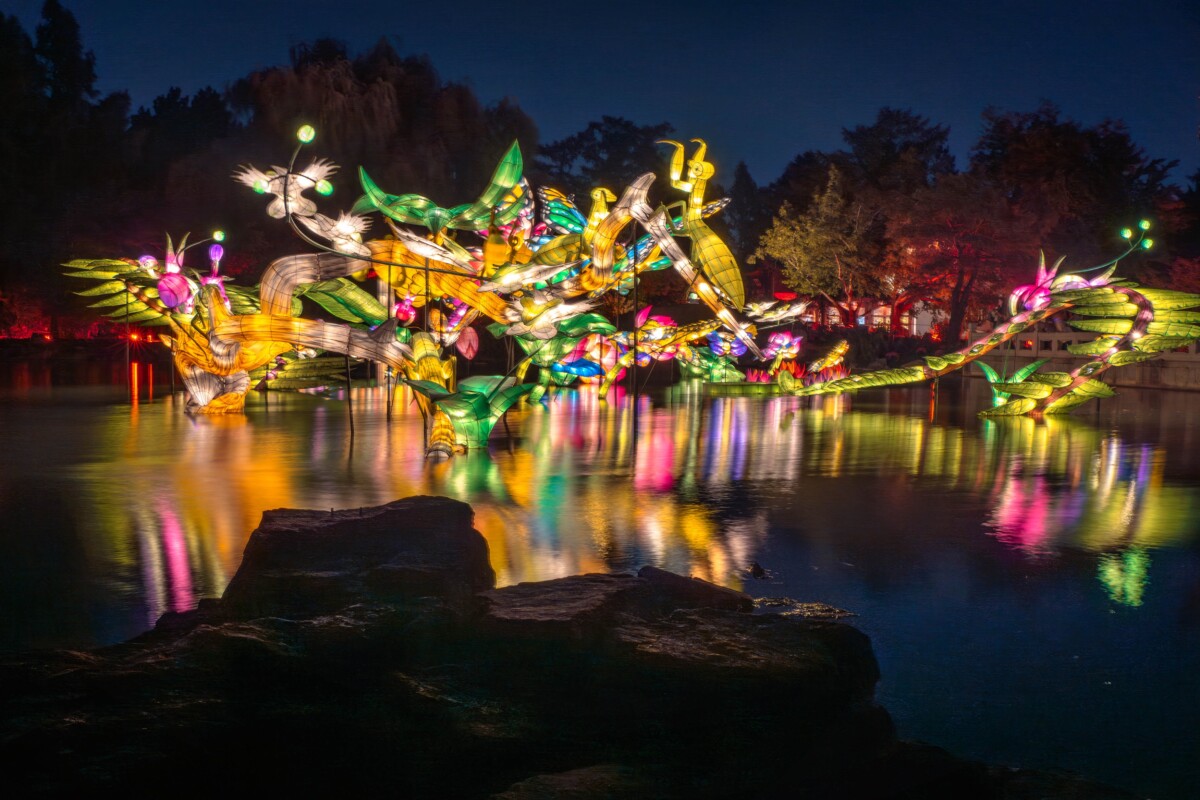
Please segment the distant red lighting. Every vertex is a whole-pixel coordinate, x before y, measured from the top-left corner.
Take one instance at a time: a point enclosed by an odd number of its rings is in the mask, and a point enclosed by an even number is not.
[[[138,333],[130,333],[129,338],[133,341],[137,341],[141,338],[140,337]]]
[[[42,338],[47,341],[51,341],[53,337],[49,334],[44,334],[43,333]]]
[[[780,291],[774,293],[774,297],[779,301],[788,302],[797,299],[797,293],[793,291]]]

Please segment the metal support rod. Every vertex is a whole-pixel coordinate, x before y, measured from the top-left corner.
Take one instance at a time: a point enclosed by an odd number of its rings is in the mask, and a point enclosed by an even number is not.
[[[632,239],[626,257],[632,271],[633,283],[633,319],[632,342],[634,356],[630,371],[632,390],[632,426],[633,448],[631,454],[632,471],[636,472],[637,458],[637,446],[639,431],[639,391],[636,375],[638,348],[639,284],[636,262],[637,226],[636,221],[632,226]]]
[[[384,364],[385,389],[387,393],[386,402],[386,419],[391,422],[393,411],[393,405],[392,368],[390,364]],[[386,309],[387,315],[386,323],[394,318],[396,304],[393,301],[392,274],[392,265],[389,263],[386,287],[382,293],[387,303]]]
[[[130,293],[127,285],[125,296],[125,375],[131,404],[136,401],[132,396],[133,386],[130,371],[130,340],[129,317],[129,303]]]
[[[350,370],[351,370],[350,358],[348,354],[344,354],[346,374],[346,396],[349,420],[351,443],[353,440],[355,431],[354,422],[352,396],[352,386]]]

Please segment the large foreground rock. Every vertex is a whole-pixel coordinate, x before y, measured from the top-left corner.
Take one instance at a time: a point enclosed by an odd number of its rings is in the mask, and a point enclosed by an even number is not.
[[[473,512],[467,504],[445,498],[416,496],[376,507],[338,512],[284,509],[265,512],[261,524],[250,536],[240,567],[222,597],[226,608],[239,616],[328,612],[356,602],[388,602],[423,596],[435,596],[459,605],[468,602],[475,593],[494,587],[495,575],[489,561],[487,543],[473,527]]]
[[[376,508],[338,512],[269,511],[247,546],[244,563],[220,601],[206,601],[194,613],[166,615],[154,631],[129,643],[93,652],[50,652],[11,657],[0,663],[0,759],[17,793],[80,796],[100,790],[148,795],[247,792],[452,798],[999,797],[1122,797],[1074,780],[985,767],[932,748],[897,743],[887,713],[872,701],[878,670],[867,637],[815,604],[810,615],[758,614],[745,594],[648,567],[635,575],[585,575],[498,589],[468,506],[445,498],[417,497]]]

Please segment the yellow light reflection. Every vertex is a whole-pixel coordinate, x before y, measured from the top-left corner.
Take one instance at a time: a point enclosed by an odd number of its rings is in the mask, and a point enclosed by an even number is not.
[[[238,564],[246,539],[266,509],[285,507],[342,508],[375,505],[416,494],[446,495],[471,503],[501,585],[586,572],[629,571],[648,563],[738,588],[749,565],[759,559],[768,535],[767,511],[744,507],[718,516],[710,497],[748,482],[795,493],[811,478],[890,476],[937,491],[961,491],[990,502],[989,530],[1000,542],[1036,557],[1067,547],[1103,553],[1098,575],[1118,603],[1140,603],[1151,548],[1181,544],[1197,511],[1194,490],[1168,482],[1161,446],[1135,445],[1074,419],[998,418],[958,427],[930,423],[919,406],[882,413],[850,410],[850,397],[707,398],[683,385],[659,408],[641,398],[636,436],[632,403],[616,386],[608,403],[597,402],[595,387],[556,392],[547,405],[522,406],[510,415],[511,441],[499,426],[492,448],[437,463],[424,459],[424,421],[407,390],[397,394],[390,422],[384,390],[354,389],[355,435],[351,442],[346,405],[316,396],[272,393],[269,403],[252,393],[246,416],[185,417],[170,397],[112,414],[98,436],[111,459],[83,467],[81,479],[95,526],[88,554],[141,593],[149,617],[190,606],[198,596],[218,596]]]

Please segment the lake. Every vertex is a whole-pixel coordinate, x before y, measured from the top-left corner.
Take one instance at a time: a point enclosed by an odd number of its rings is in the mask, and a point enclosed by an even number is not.
[[[488,449],[434,463],[423,458],[423,419],[404,391],[389,418],[381,389],[353,389],[353,436],[345,396],[253,392],[244,417],[194,418],[145,363],[136,369],[139,402],[130,403],[121,364],[0,363],[0,650],[107,645],[143,632],[165,611],[190,609],[201,598],[221,595],[263,510],[282,507],[357,508],[416,494],[442,494],[471,503],[501,585],[586,572],[633,571],[647,563],[763,596],[825,602],[855,613],[849,621],[870,635],[884,676],[877,691],[904,738],[928,741],[964,756],[1025,767],[1062,768],[1155,797],[1187,797],[1200,782],[1200,412],[1200,394],[1128,389],[1064,418],[979,420],[990,393],[981,380],[946,378],[939,385],[883,390],[843,398],[707,397],[697,384],[681,384],[633,399],[618,389],[602,402],[591,388],[558,392],[547,404],[513,410]],[[749,576],[755,562],[767,571],[761,580]]]

